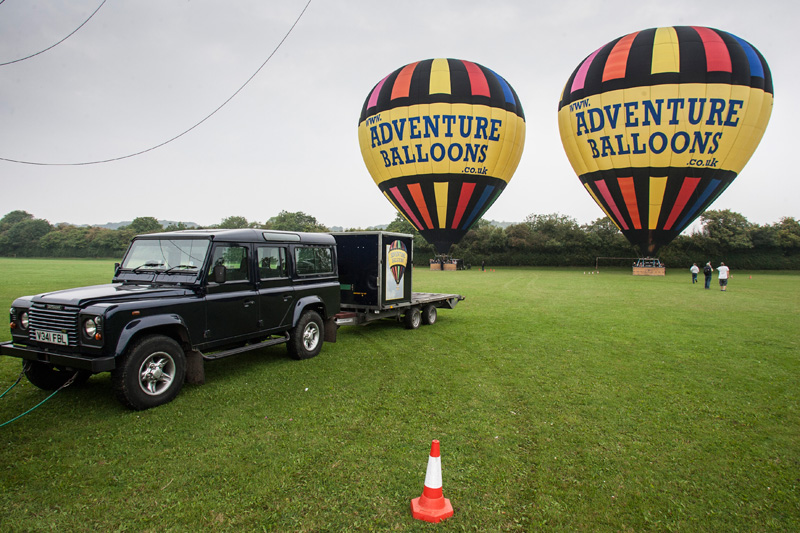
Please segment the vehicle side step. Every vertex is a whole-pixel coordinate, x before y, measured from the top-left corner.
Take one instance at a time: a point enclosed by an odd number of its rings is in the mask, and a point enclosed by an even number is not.
[[[202,355],[203,360],[208,361],[216,360],[250,351],[288,342],[290,339],[288,332],[283,337],[273,338],[254,344],[250,344],[236,348]]]

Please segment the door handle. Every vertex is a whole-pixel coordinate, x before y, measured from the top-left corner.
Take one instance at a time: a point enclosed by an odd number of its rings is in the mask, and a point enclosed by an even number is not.
[[[290,301],[292,299],[292,295],[290,294],[288,294],[283,296],[283,299],[286,303],[286,301]]]
[[[256,302],[253,300],[245,300],[244,303],[244,307],[249,307],[249,306],[254,304]]]

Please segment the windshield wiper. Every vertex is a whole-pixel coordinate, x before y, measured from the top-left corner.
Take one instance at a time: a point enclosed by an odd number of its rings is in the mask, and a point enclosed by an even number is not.
[[[198,270],[198,268],[194,265],[180,264],[182,265],[177,265],[168,269],[163,272],[165,273],[170,273],[176,270]]]
[[[147,267],[156,267],[161,266],[161,263],[155,262],[148,262],[133,269],[131,270],[135,273],[138,273],[140,269],[143,269]]]

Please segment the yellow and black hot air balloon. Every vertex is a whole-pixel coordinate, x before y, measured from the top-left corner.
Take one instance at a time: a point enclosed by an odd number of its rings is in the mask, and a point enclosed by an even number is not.
[[[519,99],[510,85],[492,70],[473,62],[440,58],[420,61],[399,68],[380,81],[369,94],[364,104],[359,121],[359,142],[363,158],[372,178],[386,197],[440,254],[447,253],[494,202],[504,189],[519,164],[525,140],[525,118]]]
[[[561,139],[569,160],[585,188],[633,245],[638,246],[643,255],[651,255],[678,235],[731,184],[756,149],[768,123],[773,103],[773,88],[770,70],[762,55],[749,43],[727,32],[707,27],[659,27],[632,33],[608,43],[587,57],[570,76],[560,100],[558,116]]]

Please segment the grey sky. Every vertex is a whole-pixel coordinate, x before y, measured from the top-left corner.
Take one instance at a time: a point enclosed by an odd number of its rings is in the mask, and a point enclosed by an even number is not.
[[[800,217],[800,183],[791,164],[790,125],[800,120],[789,98],[798,84],[795,42],[800,11],[795,1],[673,0],[667,2],[495,0],[491,2],[467,0],[440,1],[313,0],[302,19],[272,60],[240,94],[202,125],[172,143],[145,154],[115,162],[82,166],[39,166],[0,161],[0,216],[19,208],[54,223],[99,224],[142,216],[213,224],[235,214],[260,223],[284,210],[306,212],[328,226],[362,227],[391,222],[396,212],[373,183],[362,162],[357,139],[357,122],[363,103],[374,84],[396,68],[420,59],[448,56],[477,62],[498,72],[516,89],[526,113],[527,141],[518,171],[485,218],[521,222],[528,214],[562,213],[585,223],[604,215],[579,183],[560,145],[556,107],[565,82],[578,63],[604,43],[634,31],[658,26],[699,25],[726,30],[752,43],[764,56],[772,69],[776,103],[764,138],[743,172],[710,209],[731,209],[760,224],[777,222],[782,216]],[[156,146],[198,123],[234,93],[267,58],[305,6],[308,0],[109,0],[83,28],[59,46],[32,59],[0,67],[0,157],[43,163],[79,163],[120,157]],[[0,64],[35,53],[69,34],[99,6],[102,0],[7,0],[0,5]]]

